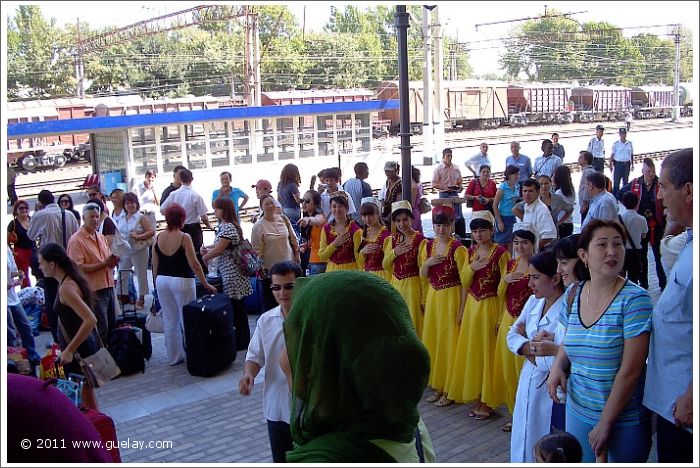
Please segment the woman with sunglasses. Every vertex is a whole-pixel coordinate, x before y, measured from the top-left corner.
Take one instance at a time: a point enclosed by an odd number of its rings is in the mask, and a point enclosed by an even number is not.
[[[29,279],[29,269],[33,255],[36,255],[36,244],[28,237],[27,232],[30,224],[29,205],[25,200],[20,199],[15,202],[13,209],[13,220],[9,223],[7,228],[8,236],[8,245],[11,236],[16,237],[13,248],[15,262],[19,270],[23,272],[22,289],[31,285]]]
[[[389,230],[381,223],[380,216],[381,206],[378,200],[373,197],[366,197],[361,200],[361,214],[362,220],[365,225],[362,229],[363,234],[363,238],[358,257],[358,265],[360,270],[366,271],[382,278],[389,282],[391,277],[390,272],[384,269],[382,264],[384,256],[383,246],[385,240],[390,234]]]
[[[79,225],[81,224],[81,217],[79,212],[74,209],[74,203],[71,196],[68,194],[63,194],[58,197],[57,205],[58,204],[60,208],[72,212],[76,219]]]
[[[359,248],[362,241],[362,230],[348,214],[349,198],[346,192],[337,191],[331,194],[331,213],[334,218],[330,223],[326,223],[321,234],[319,252],[319,257],[328,262],[326,272],[344,270],[358,270],[357,260]]]
[[[302,217],[297,223],[300,228],[301,236],[301,242],[300,249],[302,262],[301,263],[302,272],[308,270],[307,276],[313,275],[325,272],[327,263],[321,260],[318,254],[320,243],[321,232],[326,222],[326,218],[323,213],[321,207],[321,196],[317,191],[312,189],[306,192],[302,199]]]
[[[412,226],[414,217],[411,205],[408,201],[402,200],[391,204],[391,222],[397,231],[386,239],[383,247],[384,253],[383,268],[391,273],[391,283],[405,300],[419,339],[422,335],[424,308],[423,296],[424,281],[420,276],[420,267],[418,262],[420,245],[425,238],[422,233],[415,231]]]

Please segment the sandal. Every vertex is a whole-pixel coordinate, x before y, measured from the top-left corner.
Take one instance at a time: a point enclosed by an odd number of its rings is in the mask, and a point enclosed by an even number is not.
[[[506,423],[503,427],[502,425],[501,429],[504,432],[511,432],[512,430],[512,423],[508,422],[510,423]]]
[[[482,411],[475,411],[475,420],[485,420],[489,419],[492,415],[492,412]]]
[[[434,401],[434,405],[438,407],[445,407],[450,405],[454,403],[454,401],[449,399],[443,394],[435,403]]]
[[[428,402],[433,403],[440,399],[443,393],[435,392],[434,393],[427,397],[425,401]]]

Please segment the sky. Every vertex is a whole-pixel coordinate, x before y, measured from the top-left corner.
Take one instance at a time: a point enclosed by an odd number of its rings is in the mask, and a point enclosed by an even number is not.
[[[470,49],[470,61],[475,74],[500,73],[497,55],[504,50],[497,39],[508,36],[511,27],[522,25],[525,21],[513,21],[508,23],[488,25],[482,24],[535,17],[553,9],[568,13],[577,13],[570,16],[580,22],[605,20],[619,27],[628,28],[646,27],[624,30],[628,36],[646,31],[665,35],[671,31],[669,26],[655,26],[679,23],[695,31],[694,37],[697,45],[698,31],[699,2],[693,1],[643,2],[612,1],[545,1],[503,1],[437,2],[446,33],[458,37],[460,42],[468,42]],[[60,26],[68,22],[74,23],[77,17],[93,26],[123,26],[153,17],[189,8],[202,3],[189,1],[147,2],[94,1],[86,2],[72,2],[52,1],[48,2],[31,2],[40,6],[45,16],[55,18]],[[367,7],[375,5],[379,2],[285,2],[297,17],[301,27],[305,13],[306,31],[321,31],[329,16],[331,3],[340,9],[349,4]],[[18,2],[3,2],[3,9],[6,15],[14,11]],[[423,18],[415,18],[410,27],[420,27]]]

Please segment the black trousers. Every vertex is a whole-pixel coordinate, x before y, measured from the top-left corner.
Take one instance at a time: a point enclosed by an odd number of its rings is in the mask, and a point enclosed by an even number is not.
[[[676,427],[674,423],[670,422],[660,415],[657,415],[657,455],[659,463],[691,463],[693,460],[693,445],[692,434],[684,429]]]
[[[596,171],[600,172],[604,172],[605,162],[605,158],[600,158],[594,157],[593,160],[593,166]]]
[[[250,341],[250,329],[244,299],[237,300],[231,298],[231,302],[234,314],[234,325],[236,329],[236,340],[237,350],[243,350],[247,349]]]
[[[663,290],[665,287],[667,282],[667,278],[661,262],[660,244],[663,236],[663,229],[655,226],[653,234],[655,242],[651,244],[652,250],[654,257],[659,287]],[[649,285],[648,276],[649,278],[648,257],[648,249],[650,244],[650,240],[652,236],[651,230],[642,240],[641,245],[641,265],[640,286],[645,289],[648,289]]]
[[[559,225],[558,230],[558,234],[560,239],[562,239],[569,236],[574,233],[573,232],[573,223],[563,223]]]
[[[192,240],[197,259],[204,271],[205,275],[209,272],[206,263],[202,259],[202,257],[200,253],[200,249],[203,244],[203,234],[200,222],[197,223],[185,224],[183,228],[182,227],[182,232],[189,234]]]
[[[641,280],[641,261],[642,249],[625,249],[625,258],[623,270],[628,280],[633,283],[639,285]]]
[[[290,427],[288,423],[280,421],[273,421],[267,420],[268,432],[274,463],[286,463],[286,452],[293,450]]]

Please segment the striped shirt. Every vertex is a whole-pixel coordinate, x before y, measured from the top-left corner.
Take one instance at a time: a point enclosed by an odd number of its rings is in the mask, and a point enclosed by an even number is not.
[[[569,314],[566,308],[561,308],[560,321],[566,331],[564,342],[565,350],[571,362],[571,372],[567,387],[567,409],[572,411],[584,422],[594,425],[599,421],[606,402],[609,396],[617,373],[621,367],[625,340],[633,338],[651,330],[652,304],[648,293],[627,280],[623,287],[597,322],[587,328],[581,323],[579,311],[581,288]],[[643,418],[642,400],[645,378],[642,374],[630,399],[615,423],[626,426],[638,425]]]

